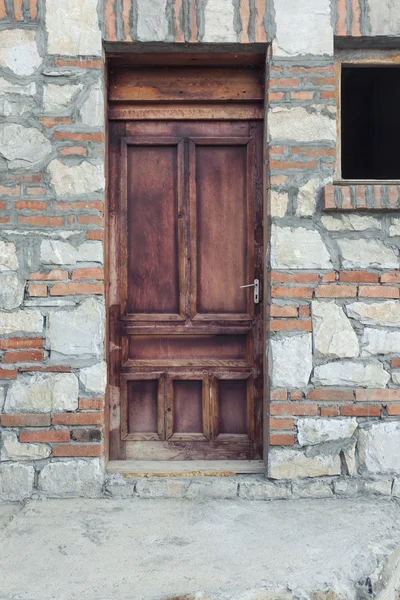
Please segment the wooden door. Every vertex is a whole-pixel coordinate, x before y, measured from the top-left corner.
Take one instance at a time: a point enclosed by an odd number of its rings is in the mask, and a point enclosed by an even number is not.
[[[147,460],[262,459],[263,337],[263,266],[262,121],[187,121],[112,121],[110,129],[110,262],[110,280],[115,289],[114,302],[110,307],[111,393],[116,400],[111,399],[111,458]],[[254,287],[240,287],[260,280],[260,303],[254,303]]]

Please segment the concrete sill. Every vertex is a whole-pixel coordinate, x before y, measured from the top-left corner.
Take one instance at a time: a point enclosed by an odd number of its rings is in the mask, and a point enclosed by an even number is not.
[[[156,476],[167,477],[225,476],[227,477],[239,474],[258,474],[266,472],[266,467],[263,461],[225,461],[222,460],[218,461],[110,461],[107,466],[108,473],[118,473],[127,477],[152,477]]]

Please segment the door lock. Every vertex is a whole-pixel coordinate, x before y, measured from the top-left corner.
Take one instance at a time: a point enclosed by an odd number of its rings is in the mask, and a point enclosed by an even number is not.
[[[254,287],[254,303],[257,304],[259,303],[259,280],[255,278],[254,283],[241,286],[240,287],[241,289],[245,288]]]

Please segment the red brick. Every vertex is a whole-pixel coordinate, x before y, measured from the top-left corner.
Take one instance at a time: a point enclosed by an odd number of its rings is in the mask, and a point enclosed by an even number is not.
[[[46,297],[47,295],[47,285],[43,284],[30,284],[28,287],[28,292],[29,296],[34,297]]]
[[[400,296],[400,292],[398,288],[391,286],[359,286],[359,297],[382,298],[393,298],[398,299]]]
[[[36,442],[41,443],[53,443],[70,442],[70,432],[68,429],[60,430],[45,430],[32,430],[26,431],[24,430],[20,432],[20,442],[27,443],[32,443]]]
[[[304,154],[308,156],[317,157],[331,156],[334,157],[336,156],[336,149],[312,149],[304,147],[292,147],[291,150],[292,155],[295,154]]]
[[[68,117],[39,117],[39,121],[43,126],[47,128],[51,128],[56,126],[72,124],[72,118]]]
[[[10,218],[8,217],[0,217],[0,224],[6,224],[10,223]]]
[[[388,405],[386,408],[387,412],[389,416],[400,416],[400,404],[395,404],[393,405]]]
[[[293,274],[284,272],[272,271],[270,276],[271,282],[276,283],[318,283],[319,277],[318,273],[297,273]]]
[[[94,68],[101,69],[103,68],[103,64],[102,60],[89,60],[91,59],[85,60],[86,59],[80,60],[76,60],[56,59],[56,67],[77,67],[83,69],[90,68]]]
[[[293,401],[299,401],[303,400],[303,396],[304,396],[302,391],[292,391],[294,392],[290,392],[290,400]]]
[[[295,445],[294,444],[295,439],[294,438],[294,434],[270,434],[269,439],[269,441],[270,445],[291,446]]]
[[[28,277],[29,280],[42,281],[51,281],[64,280],[68,280],[69,276],[68,275],[68,271],[58,270],[53,270],[48,273],[31,273]]]
[[[372,401],[373,402],[383,402],[400,401],[400,389],[356,389],[356,400],[362,402]]]
[[[307,320],[289,319],[290,320],[282,319],[274,319],[270,321],[270,331],[288,331],[295,330],[308,331],[312,331],[312,327],[311,320]]]
[[[334,417],[338,416],[338,407],[334,406],[330,406],[326,407],[321,407],[320,411],[321,417]]]
[[[292,305],[287,305],[281,306],[275,305],[271,305],[270,308],[270,313],[271,317],[281,318],[284,317],[288,318],[292,317],[296,318],[298,316],[297,311],[298,310],[296,306]]]
[[[400,359],[399,357],[397,358],[392,359],[391,363],[391,367],[394,368],[400,368]]]
[[[58,283],[51,287],[50,292],[51,296],[79,295],[104,295],[104,284],[102,283],[90,284],[92,283]]]
[[[93,215],[79,215],[78,220],[79,224],[86,225],[95,225],[102,226],[104,225],[104,221],[103,217],[101,217]]]
[[[297,78],[293,78],[279,79],[270,78],[269,83],[269,87],[296,87],[300,86],[300,84],[301,80]]]
[[[88,155],[88,151],[85,147],[77,146],[73,146],[71,147],[59,148],[58,153],[63,156],[77,155],[82,156],[86,156]]]
[[[89,444],[85,445],[79,444],[65,444],[67,445],[53,446],[52,451],[52,456],[57,457],[98,457],[102,455],[103,451],[103,444]]]
[[[321,99],[325,100],[334,99],[336,98],[336,92],[334,91],[321,91]]]
[[[3,379],[10,379],[15,380],[19,371],[12,369],[1,369],[0,367],[0,380]]]
[[[336,273],[335,271],[331,271],[331,272],[325,274],[321,277],[321,281],[324,283],[334,283],[336,280]]]
[[[68,413],[52,414],[52,423],[55,425],[99,425],[103,424],[104,420],[103,412],[79,412],[75,413]]]
[[[274,160],[270,160],[269,164],[270,170],[279,170],[302,169],[316,169],[316,161],[304,162],[294,162],[296,161],[289,162]]]
[[[290,418],[270,418],[269,422],[269,426],[271,430],[293,430],[294,428],[294,419]]]
[[[339,281],[345,283],[378,283],[378,278],[379,280],[378,274],[372,273],[365,271],[351,271],[347,272],[339,272]]]
[[[381,275],[381,283],[400,283],[400,271],[393,271],[389,273],[385,273]]]
[[[328,77],[320,77],[318,78],[313,78],[312,81],[313,85],[320,86],[331,86],[335,87],[336,86],[336,82],[334,78]]]
[[[29,414],[25,414],[1,415],[1,425],[4,427],[41,427],[50,426],[51,422],[50,414]]]
[[[285,150],[285,147],[283,146],[271,146],[273,145],[269,146],[269,152],[272,154],[280,154],[280,155],[284,154]]]
[[[284,96],[284,93],[282,92],[275,92],[269,91],[268,96],[269,101],[279,101],[283,100]]]
[[[38,0],[28,0],[30,11],[31,19],[36,21],[38,10],[37,4]]]
[[[291,287],[277,286],[273,286],[271,292],[272,297],[293,298],[298,298],[311,299],[313,294],[313,288],[307,287]]]
[[[338,285],[334,284],[330,285],[328,284],[319,286],[316,290],[316,297],[323,298],[340,298],[355,297],[357,292],[357,287],[352,285]]]
[[[41,211],[46,210],[47,206],[47,202],[35,201],[19,201],[15,203],[14,207],[18,210],[22,210]]]
[[[291,415],[295,416],[318,415],[318,408],[317,404],[305,403],[287,403],[277,404],[273,403],[270,407],[270,415]]]
[[[0,204],[0,210],[6,210],[6,203],[3,201],[1,201]]]
[[[39,183],[43,181],[43,174],[41,173],[30,173],[32,174],[28,174],[22,175],[21,174],[15,175],[9,175],[7,176],[8,180],[12,181],[15,183]]]
[[[26,190],[27,195],[32,196],[30,195],[37,196],[42,196],[46,194],[46,188],[44,187],[36,187],[28,186]]]
[[[279,186],[281,185],[285,185],[286,181],[287,181],[288,177],[284,175],[276,175],[270,177],[270,181],[271,185]]]
[[[64,211],[69,210],[96,210],[104,214],[104,205],[101,201],[83,202],[79,202],[55,202],[55,209]]]
[[[103,241],[104,237],[104,230],[100,229],[96,230],[92,230],[87,232],[86,235],[86,239],[89,240]]]
[[[102,441],[102,433],[101,429],[95,428],[81,428],[77,429],[73,429],[71,432],[71,436],[73,440],[78,442],[85,443],[93,443]]]
[[[310,317],[311,312],[309,304],[305,306],[300,306],[299,309],[299,317],[301,318],[305,318]]]
[[[308,67],[292,67],[290,68],[290,72],[297,73],[306,73],[310,74],[321,73],[331,73],[335,71],[334,65],[328,65],[324,67],[316,67],[312,66]]]
[[[9,338],[0,340],[0,350],[17,350],[35,348],[43,348],[43,338]]]
[[[104,139],[103,133],[99,132],[95,133],[80,133],[72,132],[56,131],[54,134],[54,139],[59,140],[84,141],[89,141],[93,142],[102,143]]]
[[[0,196],[19,197],[20,193],[20,187],[18,186],[14,186],[12,187],[0,185]]]
[[[286,401],[287,399],[287,391],[285,390],[271,390],[270,393],[270,398],[271,400],[280,401]]]
[[[102,410],[104,403],[104,398],[97,398],[91,399],[79,398],[79,410]]]
[[[46,367],[40,366],[19,367],[18,371],[23,372],[33,372],[54,373],[67,373],[71,371],[71,367],[67,366],[61,366],[54,365]]]
[[[100,280],[104,280],[104,273],[103,269],[99,268],[84,268],[73,271],[72,276],[72,280],[84,280],[89,279]]]
[[[307,399],[318,401],[334,401],[338,402],[345,401],[354,401],[354,392],[351,390],[329,389],[317,388],[310,391],[307,395]]]
[[[3,362],[7,364],[22,362],[40,362],[44,360],[44,354],[43,350],[25,350],[27,351],[7,352],[3,355]]]
[[[340,412],[342,416],[363,417],[379,417],[381,410],[380,406],[368,406],[350,405],[340,407]]]
[[[63,223],[62,217],[56,217],[34,216],[19,216],[17,221],[21,224],[44,227],[61,227]]]
[[[303,91],[300,91],[296,92],[291,92],[291,99],[294,100],[312,100],[314,95],[313,92]]]

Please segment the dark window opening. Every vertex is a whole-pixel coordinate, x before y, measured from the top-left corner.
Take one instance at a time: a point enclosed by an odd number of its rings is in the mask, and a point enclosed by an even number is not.
[[[342,70],[341,93],[341,139],[342,179],[375,179],[379,180],[394,179],[400,179],[400,67],[362,67],[344,66]]]

